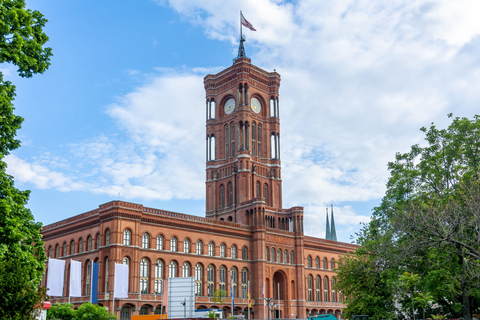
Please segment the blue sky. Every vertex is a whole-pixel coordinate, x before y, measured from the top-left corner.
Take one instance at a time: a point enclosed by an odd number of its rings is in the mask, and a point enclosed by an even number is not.
[[[97,208],[101,204],[118,198],[156,208],[204,216],[205,107],[203,77],[230,66],[238,48],[239,10],[256,27],[256,32],[246,31],[246,52],[254,64],[268,71],[275,69],[281,74],[280,107],[282,154],[283,204],[285,208],[300,205],[305,206],[305,231],[307,235],[324,237],[325,205],[334,204],[338,239],[348,243],[361,222],[367,222],[373,208],[383,196],[388,175],[387,162],[393,160],[396,152],[407,152],[412,144],[424,142],[419,128],[433,122],[442,128],[448,125],[447,113],[471,118],[477,113],[480,100],[480,20],[475,16],[480,10],[480,3],[474,0],[442,1],[305,0],[301,1],[261,0],[229,1],[212,0],[146,1],[48,1],[30,0],[27,7],[41,11],[49,21],[45,29],[54,54],[49,70],[30,79],[19,79],[11,65],[0,65],[0,70],[17,86],[16,113],[26,119],[18,134],[23,146],[6,158],[9,173],[14,176],[18,188],[32,190],[29,206],[37,220],[47,224]]]

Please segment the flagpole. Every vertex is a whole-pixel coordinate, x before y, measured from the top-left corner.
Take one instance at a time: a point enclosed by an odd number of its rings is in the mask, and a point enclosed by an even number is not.
[[[242,20],[241,15],[242,17],[242,11],[240,11],[240,41],[242,41]]]

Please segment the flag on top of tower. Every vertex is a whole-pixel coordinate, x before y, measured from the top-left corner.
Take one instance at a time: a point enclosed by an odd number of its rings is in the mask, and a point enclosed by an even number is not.
[[[251,23],[246,20],[241,11],[241,24],[249,29],[253,31],[257,31],[256,30]]]

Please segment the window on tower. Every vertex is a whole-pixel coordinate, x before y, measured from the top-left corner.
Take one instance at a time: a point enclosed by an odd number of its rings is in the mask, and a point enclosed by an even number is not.
[[[257,180],[256,185],[256,198],[259,198],[260,196],[260,184]]]
[[[222,209],[225,208],[225,190],[224,185],[221,185],[220,190],[221,206]]]
[[[225,125],[225,159],[229,158],[230,156],[230,143],[229,128],[229,124]]]
[[[255,156],[256,156],[257,152],[256,151],[256,125],[254,121],[252,124],[251,130],[252,144],[252,155]]]
[[[232,122],[230,125],[230,132],[231,150],[231,155],[232,157],[235,156],[235,124]]]
[[[267,184],[264,184],[263,191],[263,196],[265,200],[265,202],[268,206],[269,203],[268,202],[268,188]]]
[[[258,153],[258,157],[262,157],[261,146],[261,134],[262,128],[261,124],[258,124],[257,133],[257,137]]]
[[[231,182],[229,182],[228,186],[229,206],[229,207],[233,206],[233,186]]]

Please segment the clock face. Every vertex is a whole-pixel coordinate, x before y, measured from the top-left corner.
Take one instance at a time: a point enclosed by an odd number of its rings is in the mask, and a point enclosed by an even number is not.
[[[261,106],[260,101],[256,98],[252,98],[251,101],[251,107],[252,111],[256,112],[254,113],[259,113],[261,110]]]
[[[230,114],[234,111],[235,107],[235,100],[232,98],[231,98],[225,103],[224,110],[226,114]]]

